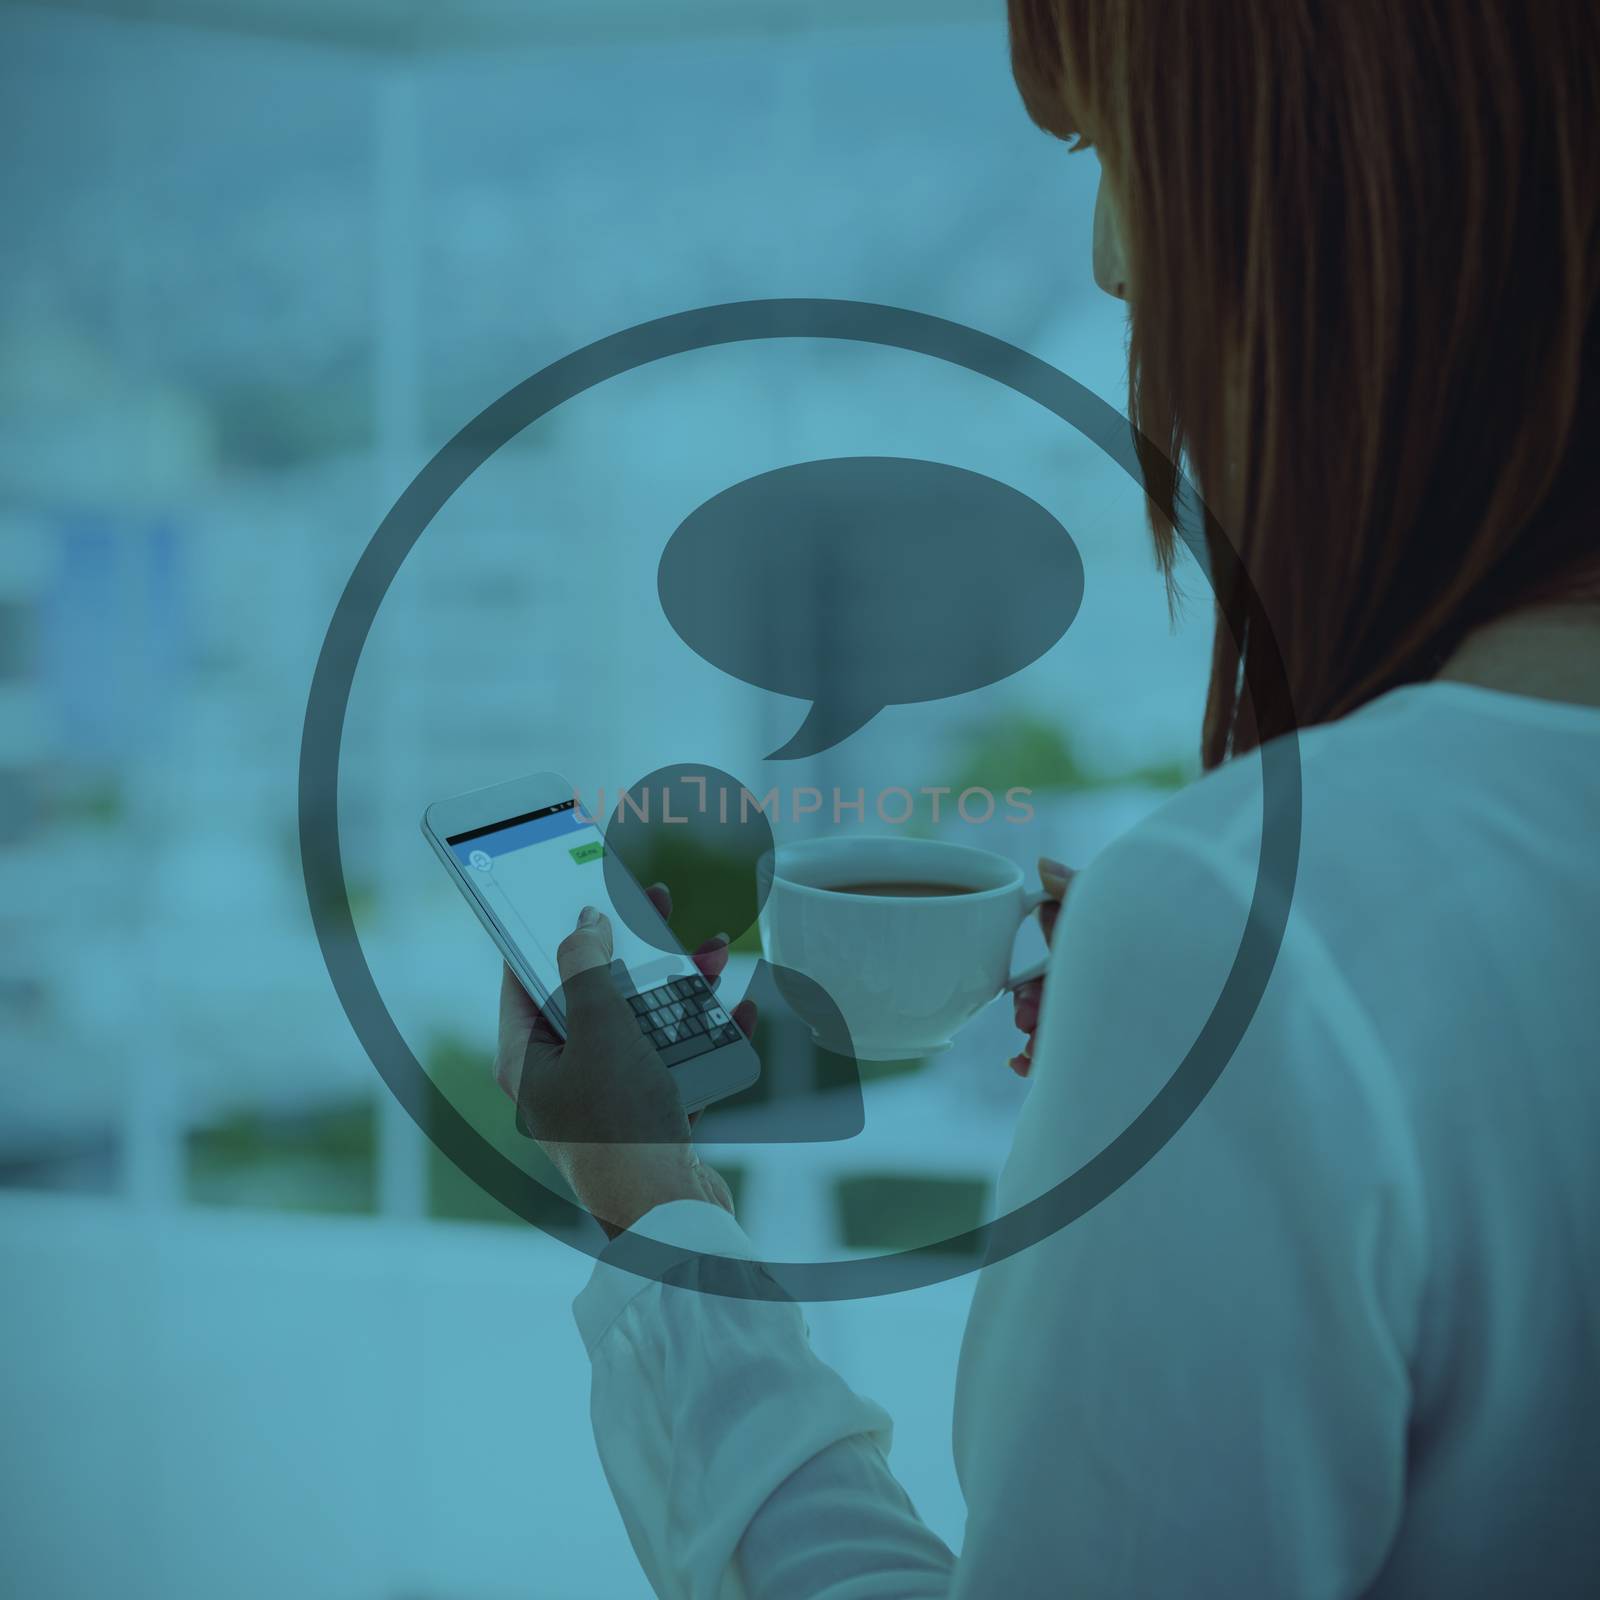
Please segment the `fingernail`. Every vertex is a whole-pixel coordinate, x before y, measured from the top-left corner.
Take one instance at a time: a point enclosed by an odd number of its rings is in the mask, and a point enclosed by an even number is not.
[[[591,905],[584,905],[580,911],[578,918],[578,927],[592,926],[598,919],[599,913],[596,908]]]
[[[1039,857],[1038,867],[1041,884],[1057,898],[1063,895],[1070,880],[1069,870],[1061,863],[1047,857]]]
[[[710,942],[714,944],[718,943],[726,945],[731,942],[729,936],[726,932],[718,932],[712,936]]]
[[[653,890],[660,890],[664,891],[668,888],[664,881],[658,881],[649,886]]]

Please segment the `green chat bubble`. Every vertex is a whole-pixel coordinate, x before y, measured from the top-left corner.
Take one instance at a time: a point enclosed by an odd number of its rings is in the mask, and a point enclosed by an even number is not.
[[[569,852],[574,862],[580,864],[601,859],[604,853],[604,844],[597,841],[591,841],[580,846],[571,848]]]

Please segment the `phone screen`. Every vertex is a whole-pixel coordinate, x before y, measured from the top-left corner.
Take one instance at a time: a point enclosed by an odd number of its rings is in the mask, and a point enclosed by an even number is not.
[[[444,841],[461,866],[470,885],[492,912],[522,956],[528,972],[553,996],[561,985],[555,949],[575,927],[581,907],[591,904],[608,915],[612,926],[614,958],[623,962],[635,989],[644,990],[695,971],[686,954],[664,950],[640,937],[635,928],[658,926],[663,939],[671,938],[642,891],[627,871],[611,873],[624,906],[612,904],[604,864],[605,847],[600,830],[570,799],[526,814],[452,836]]]

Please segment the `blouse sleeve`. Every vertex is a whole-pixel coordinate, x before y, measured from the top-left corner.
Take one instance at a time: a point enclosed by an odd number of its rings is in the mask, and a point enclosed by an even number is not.
[[[920,1519],[887,1464],[892,1421],[813,1354],[800,1308],[786,1297],[708,1292],[701,1275],[712,1269],[694,1254],[751,1261],[756,1252],[733,1218],[708,1202],[678,1201],[653,1209],[634,1229],[682,1250],[682,1264],[657,1281],[633,1275],[603,1258],[574,1307],[593,1365],[591,1412],[600,1458],[637,1556],[656,1594],[670,1600],[927,1600],[946,1595],[953,1556]]]

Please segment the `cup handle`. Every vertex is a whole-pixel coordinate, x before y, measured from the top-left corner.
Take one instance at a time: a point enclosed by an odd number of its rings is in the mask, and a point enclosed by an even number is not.
[[[1049,955],[1018,973],[1008,976],[1003,986],[1003,991],[1014,991],[1020,987],[1045,975],[1049,965]],[[1023,921],[1043,904],[1055,898],[1041,888],[1026,896],[1019,921]]]

